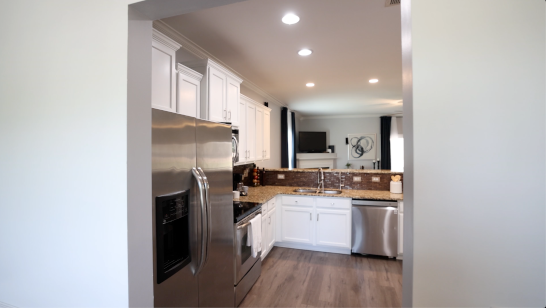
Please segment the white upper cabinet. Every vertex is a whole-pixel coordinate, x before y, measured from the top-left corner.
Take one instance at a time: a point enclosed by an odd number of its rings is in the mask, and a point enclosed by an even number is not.
[[[245,112],[239,111],[239,132],[240,142],[239,163],[259,161],[266,159],[270,159],[270,134],[271,130],[270,125],[270,119],[271,109],[270,109],[247,97],[241,93],[239,103],[239,108],[244,108]]]
[[[264,119],[263,124],[264,122],[263,128],[264,126],[263,135],[263,141],[264,155],[264,159],[269,159],[271,158],[270,153],[270,148],[271,150],[270,143],[271,124],[270,121],[270,110],[264,110]]]
[[[247,160],[247,140],[246,117],[246,104],[244,100],[240,99],[239,104],[239,115],[238,117],[240,120],[238,128],[239,128],[239,142],[238,146],[239,154],[239,163],[245,163]]]
[[[225,103],[227,78],[225,74],[213,67],[208,67],[208,87],[206,95],[208,98],[208,104],[203,104],[209,106],[205,110],[205,115],[208,115],[206,119],[211,121],[218,122],[226,122],[226,110],[224,107]]]
[[[176,112],[176,62],[176,51],[182,46],[153,28],[152,43],[152,108],[159,109],[172,112]]]
[[[260,160],[264,159],[263,137],[264,125],[263,116],[264,112],[262,108],[257,106],[256,111],[256,156],[257,154],[256,159]]]
[[[246,103],[246,143],[247,141],[246,149],[247,153],[246,157],[246,161],[253,161],[257,159],[256,152],[256,128],[255,130],[256,124],[256,106],[251,103]]]
[[[177,113],[198,118],[200,115],[200,85],[203,75],[180,64],[178,64],[177,69],[178,73],[177,84]]]
[[[201,84],[201,103],[200,118],[216,122],[229,122],[236,127],[239,123],[235,124],[233,121],[239,122],[239,107],[240,85],[243,80],[219,64],[209,59],[204,59],[183,63],[187,66],[204,75]]]
[[[240,91],[240,84],[242,83],[228,76],[227,81],[227,97],[226,99],[227,121],[232,123],[233,126],[240,126],[239,114],[238,109],[239,111]]]

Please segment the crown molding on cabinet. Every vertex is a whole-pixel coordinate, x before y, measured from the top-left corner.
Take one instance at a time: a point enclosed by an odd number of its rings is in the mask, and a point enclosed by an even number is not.
[[[182,74],[194,79],[201,81],[203,77],[203,75],[202,74],[191,69],[179,63],[177,65],[177,71]]]
[[[248,103],[249,102],[266,110],[272,111],[271,110],[271,108],[264,106],[266,105],[261,104],[258,102],[242,94],[240,94],[240,99]]]
[[[154,32],[158,31],[181,45],[180,47],[201,59],[212,59],[213,61],[229,70],[243,80],[242,85],[263,97],[269,102],[282,107],[287,107],[289,106],[263,90],[255,84],[213,55],[208,52],[204,49],[179,32],[160,20],[155,20],[153,23]]]
[[[182,63],[183,65],[196,68],[197,67],[204,67],[211,66],[227,75],[228,76],[234,79],[240,83],[244,81],[240,77],[216,62],[209,58],[205,58],[207,59],[201,59]]]
[[[181,45],[175,41],[164,34],[155,29],[153,29],[152,35],[152,39],[176,51],[176,50],[180,49]]]

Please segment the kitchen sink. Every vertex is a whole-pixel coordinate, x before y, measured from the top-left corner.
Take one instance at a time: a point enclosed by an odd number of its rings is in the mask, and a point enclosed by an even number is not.
[[[321,193],[328,194],[341,194],[342,192],[338,190],[326,190],[323,192]]]
[[[295,189],[294,192],[303,193],[317,193],[317,190],[315,189]],[[342,192],[338,190],[325,190],[322,192],[319,193],[328,194],[341,194]]]
[[[315,189],[295,189],[294,192],[305,193],[316,193],[317,190]]]

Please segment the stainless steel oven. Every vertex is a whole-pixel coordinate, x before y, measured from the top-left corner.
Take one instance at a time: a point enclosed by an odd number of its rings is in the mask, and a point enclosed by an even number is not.
[[[252,219],[262,213],[260,208],[234,225],[234,239],[235,278],[234,282],[235,286],[235,306],[238,306],[261,274],[261,254],[258,253],[257,257],[253,257],[251,251],[251,247],[247,245],[250,223]]]

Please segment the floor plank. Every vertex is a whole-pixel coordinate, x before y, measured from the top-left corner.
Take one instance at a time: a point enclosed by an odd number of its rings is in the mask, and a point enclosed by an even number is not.
[[[344,255],[276,247],[274,247],[262,264],[262,274],[239,307],[401,307],[402,287],[402,262],[386,258],[355,255]]]

